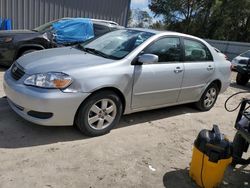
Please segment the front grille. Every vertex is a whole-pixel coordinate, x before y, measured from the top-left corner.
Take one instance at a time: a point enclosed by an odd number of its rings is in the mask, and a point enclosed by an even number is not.
[[[20,67],[16,65],[16,62],[11,68],[11,76],[16,80],[18,80],[23,77],[21,76],[24,76],[25,72]]]

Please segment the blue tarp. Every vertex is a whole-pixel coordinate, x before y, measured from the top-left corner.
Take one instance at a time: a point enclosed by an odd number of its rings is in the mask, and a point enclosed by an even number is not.
[[[0,30],[11,30],[12,29],[11,24],[12,26],[11,19],[1,19],[0,17]]]
[[[94,37],[94,33],[93,24],[91,20],[90,19],[82,18],[73,18],[71,19],[64,19],[57,22],[52,25],[55,38],[55,40],[58,44],[62,44],[78,42],[83,42],[89,39]]]

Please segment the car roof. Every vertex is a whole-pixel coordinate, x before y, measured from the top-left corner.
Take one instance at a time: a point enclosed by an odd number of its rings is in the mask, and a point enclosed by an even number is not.
[[[166,31],[161,31],[152,29],[140,28],[129,28],[127,29],[133,30],[145,32],[147,32],[155,34],[163,33]]]
[[[129,29],[138,31],[147,32],[157,35],[163,35],[161,36],[168,35],[175,35],[184,37],[188,37],[189,38],[198,40],[206,43],[206,44],[208,43],[204,40],[195,36],[190,35],[178,32],[172,31],[165,31],[152,29],[136,28],[127,28]]]
[[[91,21],[95,24],[105,25],[111,27],[116,27],[114,28],[119,27],[123,27],[121,26],[117,23],[113,21],[107,20],[96,19],[92,19],[90,18]],[[71,17],[65,17],[60,19],[69,19],[67,20],[76,19],[72,17]],[[81,18],[82,17],[78,17],[76,18]]]
[[[90,19],[94,22],[98,22],[110,24],[118,26],[119,24],[113,21],[108,20],[94,19]]]
[[[152,29],[136,28],[128,28],[128,29],[140,31],[153,33],[154,34],[163,34],[170,35],[172,34],[180,36],[186,36],[193,37],[195,36],[188,35],[186,34],[173,31],[171,31],[165,30],[167,31],[159,30]]]

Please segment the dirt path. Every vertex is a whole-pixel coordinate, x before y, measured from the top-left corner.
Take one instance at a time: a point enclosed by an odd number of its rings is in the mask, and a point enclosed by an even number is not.
[[[237,112],[231,113],[225,111],[223,105],[227,97],[235,92],[245,90],[249,90],[250,86],[240,88],[233,82],[228,90],[219,97],[215,108],[208,112],[201,113],[192,108],[188,105],[184,105],[128,115],[123,117],[121,122],[118,127],[109,134],[101,137],[93,138],[89,138],[85,137],[72,127],[45,127],[32,124],[20,118],[11,110],[7,104],[6,99],[0,98],[0,187],[7,188],[20,187],[24,188],[29,187],[51,187],[55,188],[72,187],[165,187],[171,188],[172,187],[191,188],[195,186],[188,176],[188,169],[192,153],[192,144],[199,131],[204,128],[211,128],[213,124],[218,124],[223,132],[227,134],[231,140],[235,132],[233,126]],[[250,187],[249,168],[246,169],[228,170],[223,187]],[[231,104],[236,105],[241,97],[237,97]],[[0,96],[4,95],[1,88],[2,84],[0,83]],[[0,70],[0,82],[2,74]]]

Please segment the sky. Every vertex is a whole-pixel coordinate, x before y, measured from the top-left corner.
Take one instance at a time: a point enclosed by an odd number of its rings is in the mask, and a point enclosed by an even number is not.
[[[144,9],[148,8],[148,0],[131,0],[131,7],[133,8],[137,8]]]
[[[162,16],[154,17],[154,13],[150,11],[149,7],[148,9],[149,0],[131,0],[131,9],[135,9],[139,8],[139,9],[147,11],[152,18],[153,18],[153,22],[156,21],[162,20]]]
[[[148,7],[148,0],[131,0],[131,8],[134,9],[138,8],[142,10],[146,10],[147,11],[151,14],[151,12]]]

